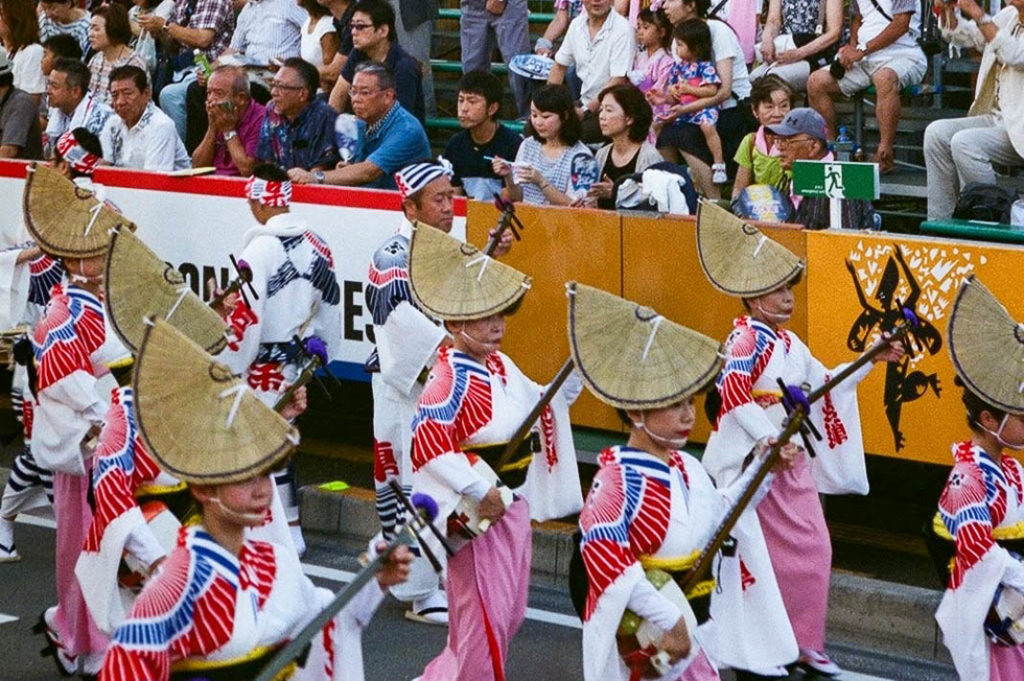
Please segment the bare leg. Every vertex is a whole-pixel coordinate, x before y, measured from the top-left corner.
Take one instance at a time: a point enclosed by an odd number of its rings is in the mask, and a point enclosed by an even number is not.
[[[827,69],[819,69],[810,75],[807,84],[808,105],[820,113],[825,120],[829,136],[834,138],[836,129],[835,120],[835,108],[833,100],[833,96],[841,94],[838,83],[832,76]]]
[[[712,170],[703,160],[684,151],[680,151],[689,169],[690,174],[697,192],[707,198],[713,199],[717,199],[721,198],[720,190],[712,181]]]
[[[706,142],[715,164],[724,163],[724,156],[721,139],[715,126],[710,123],[702,123],[699,127],[705,138]]]
[[[886,172],[892,170],[894,166],[893,155],[893,147],[895,136],[901,113],[901,106],[898,75],[890,68],[881,68],[872,77],[877,93],[875,114],[879,127],[879,143],[876,154],[876,160],[880,165],[880,172]]]

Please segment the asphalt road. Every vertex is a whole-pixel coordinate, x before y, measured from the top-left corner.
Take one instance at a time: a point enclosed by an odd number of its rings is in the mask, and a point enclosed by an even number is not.
[[[23,561],[0,565],[0,681],[52,681],[59,678],[51,659],[39,657],[43,640],[29,631],[43,610],[54,602],[52,521],[21,517],[18,524],[16,539]],[[582,679],[580,629],[565,593],[551,588],[532,587],[528,619],[513,642],[508,666],[508,681],[578,681]],[[364,659],[367,681],[409,681],[420,674],[425,664],[444,647],[445,628],[413,623],[403,618],[403,606],[389,598],[381,607],[364,636]],[[863,650],[832,650],[848,671],[841,677],[843,681],[883,681],[909,679],[933,679],[944,681],[954,678],[942,670],[908,666],[906,661],[881,659]],[[357,566],[353,556],[340,554],[333,543],[316,535],[307,537],[310,548],[303,561],[307,572],[318,584],[337,589],[350,579]]]

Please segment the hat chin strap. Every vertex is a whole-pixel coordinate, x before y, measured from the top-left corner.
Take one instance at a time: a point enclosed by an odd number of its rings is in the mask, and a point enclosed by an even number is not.
[[[267,513],[243,513],[229,508],[218,497],[214,496],[209,500],[218,506],[227,517],[233,521],[248,526],[258,526],[263,524],[267,518]]]
[[[773,321],[785,321],[789,319],[791,315],[782,314],[775,312],[771,312],[765,309],[757,302],[756,307],[760,313],[769,319]]]
[[[465,332],[463,323],[463,326],[458,333],[465,340],[478,346],[488,354],[498,351],[500,348],[500,344],[496,343],[488,343],[480,340]]]
[[[633,426],[642,430],[652,441],[661,446],[669,449],[676,450],[683,448],[688,443],[688,438],[667,438],[656,434],[649,430],[643,420],[631,422]]]
[[[1009,417],[1009,413],[1005,413],[998,430],[999,431],[993,431],[984,427],[979,422],[978,424],[984,431],[995,437],[999,444],[1006,448],[1015,451],[1020,451],[1024,450],[1024,443],[1019,443],[1015,445],[1007,442],[1002,438],[1001,434]]]

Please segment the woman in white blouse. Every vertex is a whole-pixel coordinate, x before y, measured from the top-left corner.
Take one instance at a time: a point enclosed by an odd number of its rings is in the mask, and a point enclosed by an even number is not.
[[[0,41],[12,62],[14,81],[14,87],[31,94],[38,103],[46,88],[46,80],[42,72],[41,62],[44,50],[39,41],[39,27],[35,6],[32,0],[0,0]]]
[[[316,66],[321,76],[320,91],[329,92],[337,79],[343,64],[343,57],[340,53],[340,38],[334,26],[332,15],[316,0],[297,0],[297,4],[305,10],[309,16],[301,31],[300,55],[302,59]]]

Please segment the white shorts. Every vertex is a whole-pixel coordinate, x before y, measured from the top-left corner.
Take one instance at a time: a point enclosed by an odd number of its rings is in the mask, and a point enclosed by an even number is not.
[[[883,68],[888,68],[897,74],[900,89],[920,83],[926,74],[928,62],[921,48],[900,45],[888,47],[869,55],[849,68],[842,79],[838,81],[839,88],[844,95],[849,97],[867,88],[872,85],[872,76]]]

